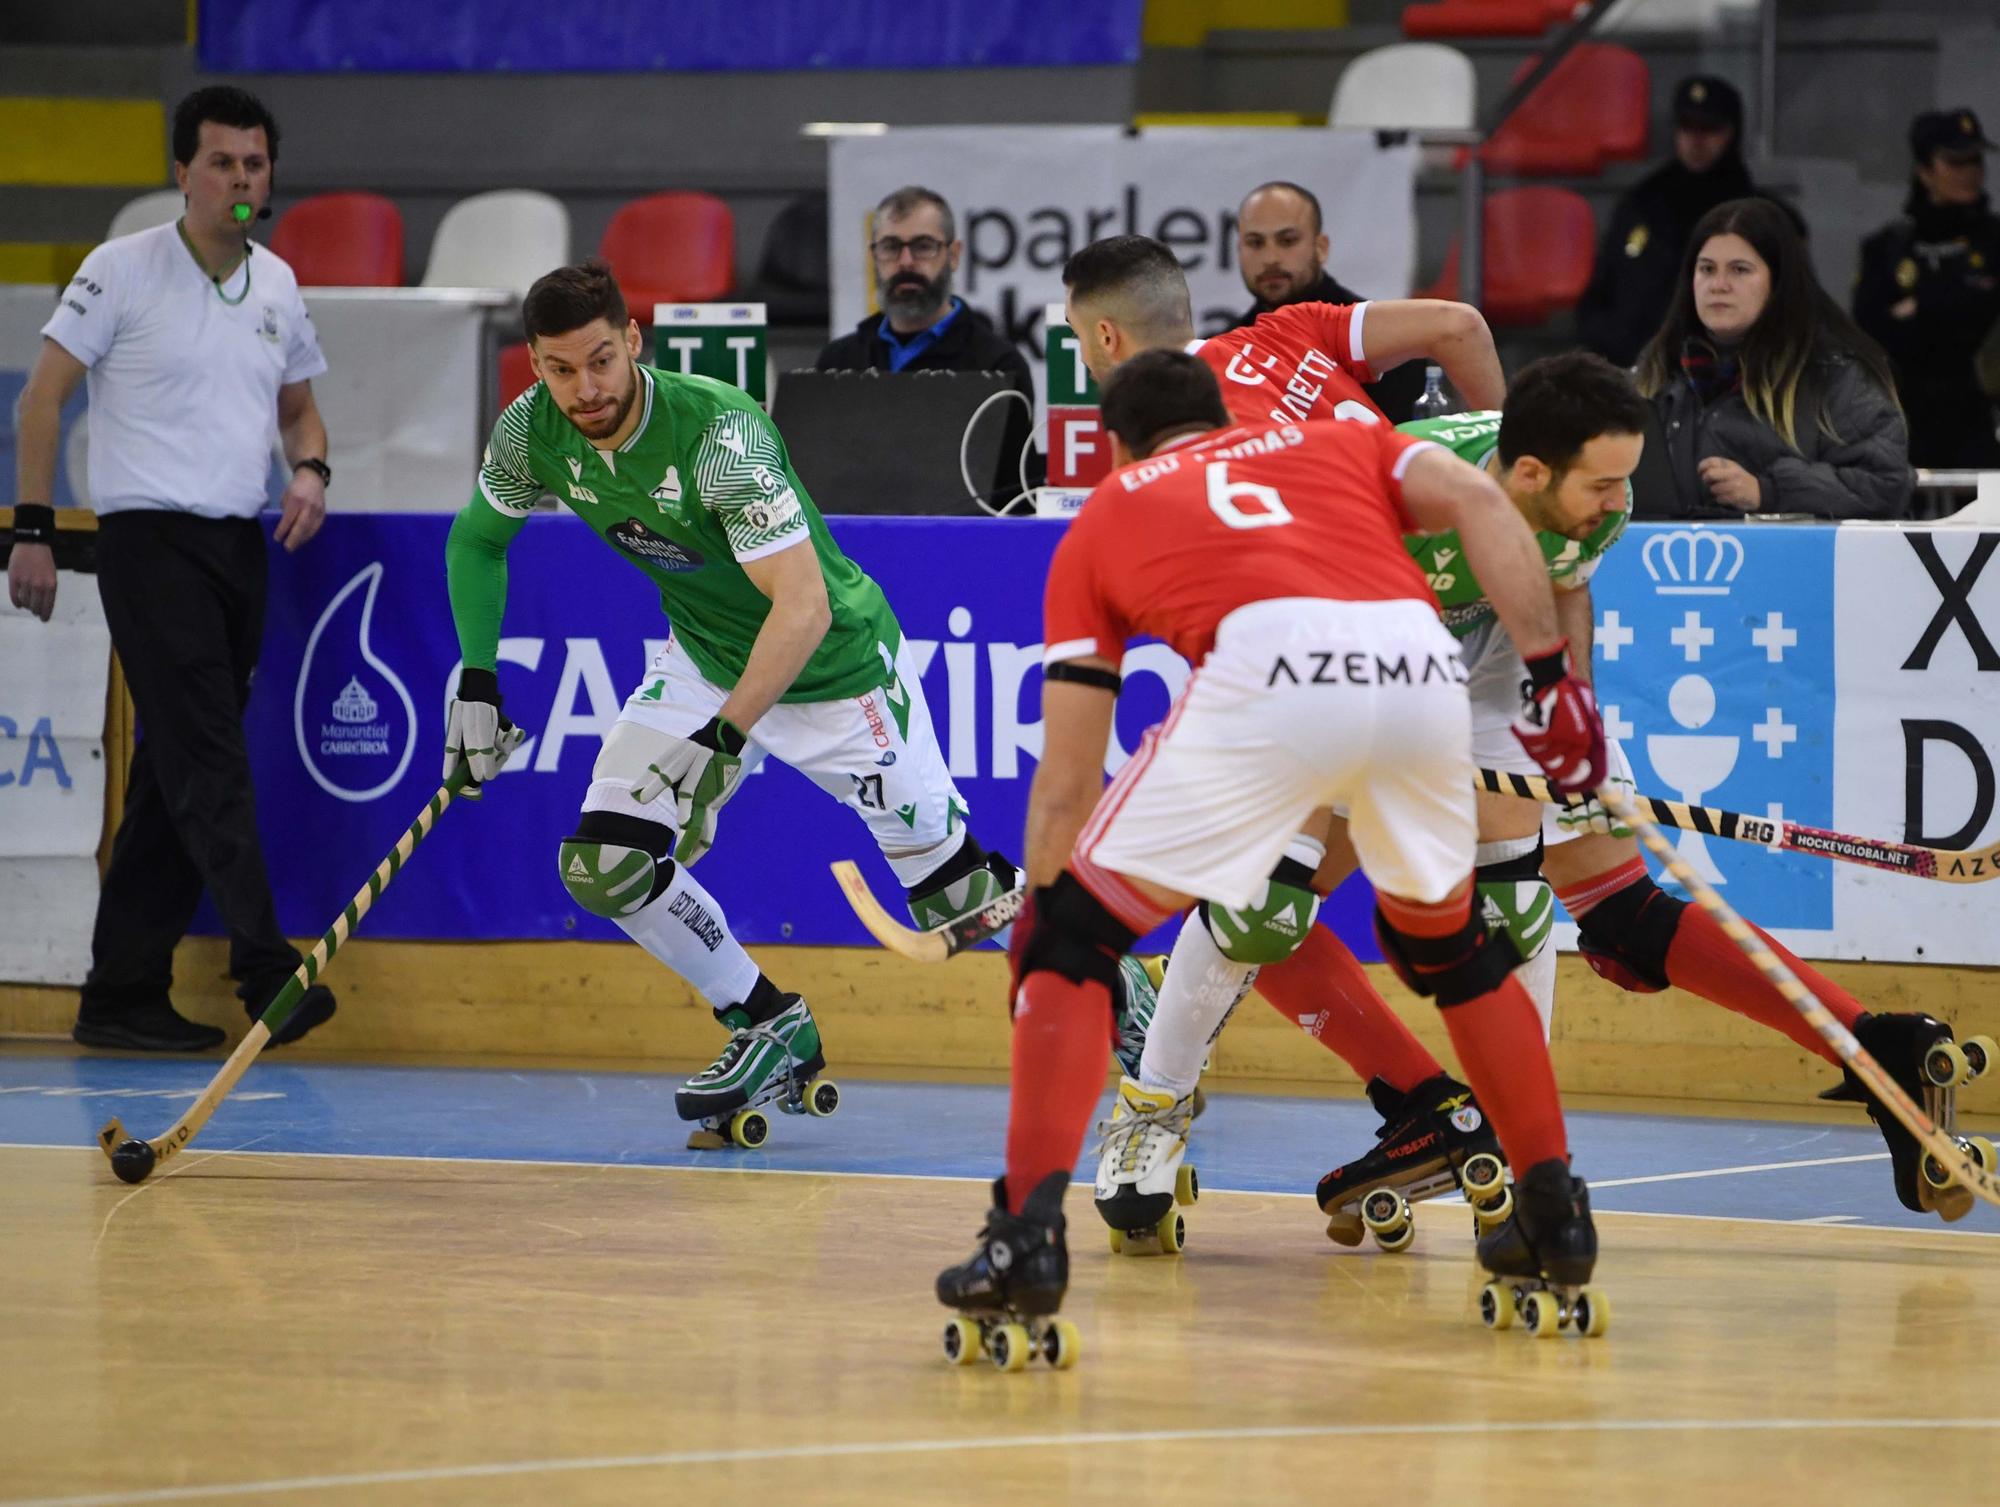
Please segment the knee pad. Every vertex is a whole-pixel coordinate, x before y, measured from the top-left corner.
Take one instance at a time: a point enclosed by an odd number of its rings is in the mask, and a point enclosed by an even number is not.
[[[1433,998],[1441,1009],[1461,1004],[1495,990],[1523,960],[1507,932],[1489,930],[1480,906],[1472,907],[1462,928],[1446,936],[1416,936],[1398,930],[1377,904],[1373,922],[1386,961],[1409,988],[1418,995]]]
[[[909,910],[922,928],[929,929],[979,910],[1020,885],[1020,877],[1014,865],[1003,856],[985,850],[968,832],[958,849],[941,866],[907,889]]]
[[[593,914],[613,919],[636,913],[666,889],[674,874],[672,829],[658,823],[618,813],[591,811],[582,814],[577,831],[559,844],[559,870],[563,883],[581,909]]]
[[[1533,960],[1548,945],[1554,922],[1554,895],[1541,873],[1543,842],[1540,832],[1528,837],[1480,844],[1476,851],[1475,887],[1489,927],[1507,932],[1523,960]]]
[[[1641,878],[1599,901],[1579,921],[1579,950],[1594,972],[1628,992],[1657,993],[1671,986],[1666,970],[1667,953],[1689,902],[1664,893],[1649,876]]]
[[[1302,944],[1316,918],[1321,899],[1311,889],[1313,869],[1289,856],[1281,859],[1267,882],[1264,893],[1249,906],[1233,911],[1204,900],[1199,907],[1200,917],[1224,958],[1244,965],[1274,964],[1290,956]]]
[[[1018,976],[1023,983],[1033,971],[1052,971],[1078,983],[1094,981],[1104,985],[1115,1002],[1119,997],[1119,961],[1138,939],[1134,932],[1117,918],[1066,869],[1054,883],[1035,892],[1033,923],[1022,952]]]

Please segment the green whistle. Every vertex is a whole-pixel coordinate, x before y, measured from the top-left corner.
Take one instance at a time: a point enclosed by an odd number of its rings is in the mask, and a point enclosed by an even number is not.
[[[236,203],[232,209],[232,214],[237,224],[247,224],[252,216],[252,208],[246,203]]]

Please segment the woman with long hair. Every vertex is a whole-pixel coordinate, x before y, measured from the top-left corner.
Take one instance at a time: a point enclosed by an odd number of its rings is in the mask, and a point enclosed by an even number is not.
[[[1702,218],[1691,238],[1680,282],[1665,322],[1638,360],[1637,382],[1658,413],[1675,494],[1674,517],[1725,518],[1754,513],[1803,513],[1831,519],[1892,518],[1905,514],[1914,481],[1907,454],[1907,431],[1885,354],[1819,286],[1804,243],[1787,212],[1767,199],[1747,198],[1722,203]]]

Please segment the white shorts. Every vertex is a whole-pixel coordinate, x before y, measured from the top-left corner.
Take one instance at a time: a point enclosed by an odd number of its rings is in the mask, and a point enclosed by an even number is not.
[[[896,654],[897,683],[889,688],[846,699],[776,704],[757,722],[743,756],[746,777],[769,754],[797,770],[862,817],[883,852],[906,853],[931,849],[964,827],[967,806],[953,784],[935,734],[915,666],[905,643]],[[689,737],[719,712],[729,692],[706,678],[674,638],[654,658],[645,681],[627,698],[618,720],[677,738]],[[582,809],[618,811],[676,827],[675,801],[670,793],[643,807],[631,798],[628,779],[605,779],[597,772]]]
[[[1472,709],[1472,759],[1476,768],[1538,776],[1547,772],[1530,756],[1511,729],[1524,703],[1529,676],[1521,654],[1496,618],[1487,618],[1460,641],[1460,650],[1471,676],[1468,687]],[[1543,810],[1542,829],[1544,847],[1560,845],[1586,833],[1566,830],[1556,825],[1557,808],[1550,806]],[[1606,738],[1610,774],[1631,780],[1629,766],[1617,740]]]
[[[1440,901],[1471,875],[1476,832],[1469,743],[1470,711],[1456,642],[1428,604],[1413,601],[1349,602],[1294,597],[1251,604],[1223,619],[1214,648],[1167,716],[1110,785],[1078,840],[1073,862],[1087,884],[1093,869],[1128,875],[1234,908],[1253,902],[1288,843],[1316,807],[1343,804],[1362,869],[1380,890],[1420,902]]]

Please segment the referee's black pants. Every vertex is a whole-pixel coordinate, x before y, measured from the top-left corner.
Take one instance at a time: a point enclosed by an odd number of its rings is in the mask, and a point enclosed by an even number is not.
[[[174,947],[185,936],[205,887],[229,930],[231,975],[269,996],[300,960],[278,925],[258,837],[250,764],[241,721],[260,647],[267,590],[267,544],[257,520],[215,520],[160,510],[131,510],[102,517],[97,540],[98,583],[107,622],[137,713],[140,735],[94,926],[92,967],[83,987],[84,1013],[104,1018],[169,994]]]

